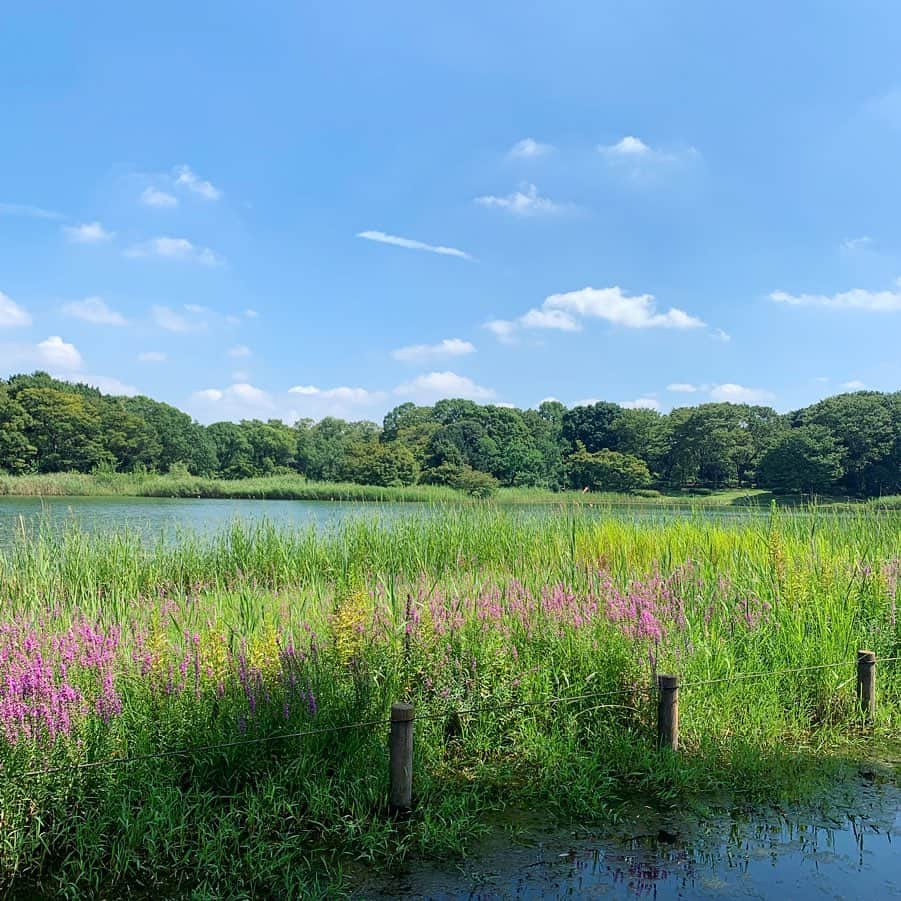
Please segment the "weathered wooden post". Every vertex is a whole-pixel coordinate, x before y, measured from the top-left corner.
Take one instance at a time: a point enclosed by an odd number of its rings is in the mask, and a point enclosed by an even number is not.
[[[679,739],[678,702],[678,677],[674,675],[658,675],[657,679],[658,693],[658,747],[663,748],[668,748],[674,751],[678,751]]]
[[[867,650],[859,650],[857,654],[857,677],[858,697],[863,714],[868,722],[872,722],[875,718],[876,704],[876,656],[874,652]]]
[[[390,738],[390,776],[389,807],[392,813],[406,813],[412,808],[413,743],[413,721],[414,707],[407,703],[392,704],[391,713]]]

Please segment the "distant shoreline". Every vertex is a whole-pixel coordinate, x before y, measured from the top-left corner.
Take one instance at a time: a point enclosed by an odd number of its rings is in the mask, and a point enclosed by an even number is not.
[[[392,487],[309,481],[300,476],[286,475],[230,480],[175,474],[170,475],[114,473],[93,474],[60,473],[22,476],[0,476],[0,497],[120,497],[375,502],[428,503],[484,503],[462,491],[444,486],[423,485]],[[795,495],[777,495],[761,489],[726,489],[718,491],[677,492],[601,493],[568,491],[558,492],[533,488],[500,488],[489,501],[496,504],[593,505],[656,507],[768,507],[773,501],[782,508],[808,505],[857,507],[861,505],[901,509],[901,497],[862,500],[844,497],[811,497]]]

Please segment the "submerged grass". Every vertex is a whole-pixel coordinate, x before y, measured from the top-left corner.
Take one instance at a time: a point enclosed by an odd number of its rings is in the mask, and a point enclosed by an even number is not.
[[[782,512],[745,520],[607,518],[579,510],[524,512],[475,506],[449,507],[384,523],[367,517],[320,532],[237,525],[210,540],[192,536],[149,545],[136,534],[89,535],[72,528],[24,533],[0,557],[0,593],[6,604],[0,631],[0,817],[0,871],[8,888],[36,887],[59,894],[122,893],[131,886],[211,897],[333,895],[341,890],[348,859],[386,865],[411,853],[457,854],[479,830],[486,810],[514,802],[583,818],[601,816],[630,794],[668,805],[723,787],[750,801],[799,796],[873,735],[895,735],[901,722],[901,665],[880,666],[878,722],[864,730],[854,700],[854,654],[866,645],[884,659],[901,654],[896,608],[901,577],[901,517],[889,510]],[[329,734],[318,730],[384,720],[395,700],[414,702],[417,711],[414,816],[397,822],[387,812],[386,728],[369,726]],[[660,670],[682,676],[682,754],[655,750],[653,677]],[[87,769],[72,765],[220,744],[230,747]],[[256,744],[235,743],[311,729],[307,737]],[[848,665],[791,674],[783,671],[835,661]],[[610,691],[569,704],[528,703]],[[754,681],[731,677],[762,672]]]

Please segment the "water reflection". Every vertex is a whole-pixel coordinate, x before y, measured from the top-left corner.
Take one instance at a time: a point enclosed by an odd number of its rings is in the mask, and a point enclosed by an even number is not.
[[[642,899],[743,898],[818,899],[901,898],[901,860],[894,839],[901,829],[901,792],[896,785],[876,787],[863,784],[850,800],[824,802],[816,807],[738,817],[724,815],[693,822],[690,817],[657,821],[651,815],[630,825],[646,830],[612,837],[585,832],[542,832],[531,827],[514,834],[508,829],[493,837],[455,873],[428,867],[414,867],[392,878],[390,892],[387,885],[362,888],[357,898],[471,899],[475,900],[575,898]]]

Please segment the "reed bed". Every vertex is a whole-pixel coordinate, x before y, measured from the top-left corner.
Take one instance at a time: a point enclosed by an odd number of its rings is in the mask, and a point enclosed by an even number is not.
[[[901,516],[890,510],[785,512],[734,520],[607,516],[583,510],[514,511],[481,506],[450,506],[389,521],[365,517],[319,532],[237,524],[211,539],[188,535],[150,543],[136,533],[89,535],[74,528],[24,530],[0,556],[0,592],[5,604],[0,630],[0,871],[7,886],[71,894],[124,892],[134,887],[206,897],[335,895],[343,889],[350,859],[384,866],[413,853],[458,854],[479,831],[487,809],[532,804],[564,817],[599,818],[636,793],[659,805],[727,790],[739,801],[773,801],[805,793],[876,737],[896,735],[901,719],[901,666],[880,666],[878,721],[864,728],[852,691],[854,652],[868,646],[883,660],[901,655],[901,632],[896,609],[901,581]],[[343,728],[386,719],[391,703],[402,699],[428,718],[416,724],[416,807],[411,818],[399,822],[386,811],[387,770],[384,727]],[[655,750],[652,682],[657,672],[676,672],[688,685],[682,707],[683,750],[678,756]],[[789,672],[840,660],[848,667]],[[300,738],[249,743],[295,732],[313,733]],[[543,700],[586,696],[572,704],[543,704]]]

